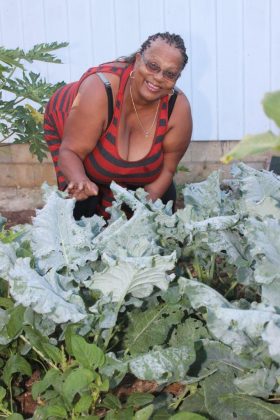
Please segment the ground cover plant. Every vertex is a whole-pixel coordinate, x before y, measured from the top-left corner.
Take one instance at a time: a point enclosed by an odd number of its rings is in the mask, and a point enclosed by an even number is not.
[[[74,202],[53,188],[45,187],[45,206],[37,212],[32,224],[5,229],[5,220],[1,218],[0,267],[1,286],[0,311],[0,412],[3,417],[16,420],[24,418],[45,419],[180,419],[280,419],[280,300],[279,266],[280,250],[280,177],[268,171],[258,171],[240,163],[232,169],[233,178],[221,184],[216,171],[203,182],[187,185],[183,189],[185,206],[172,215],[170,203],[165,206],[159,201],[152,203],[147,200],[143,190],[128,191],[113,183],[112,188],[115,198],[108,227],[98,215],[76,222],[72,215]],[[123,209],[124,202],[133,212],[129,219]]]

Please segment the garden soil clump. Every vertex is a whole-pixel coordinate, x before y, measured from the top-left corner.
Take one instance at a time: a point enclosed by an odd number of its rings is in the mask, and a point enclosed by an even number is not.
[[[2,210],[1,215],[7,219],[6,227],[7,229],[13,226],[20,224],[31,223],[31,219],[35,216],[35,210],[31,210],[13,211],[3,211]]]

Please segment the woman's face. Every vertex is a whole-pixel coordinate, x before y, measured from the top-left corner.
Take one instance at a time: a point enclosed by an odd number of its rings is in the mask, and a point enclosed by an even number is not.
[[[180,50],[173,46],[171,46],[161,39],[152,42],[150,47],[145,50],[142,54],[138,53],[136,56],[135,67],[134,66],[135,73],[134,86],[137,94],[143,99],[147,101],[153,100],[157,100],[165,95],[170,94],[180,74],[182,67],[182,56]]]

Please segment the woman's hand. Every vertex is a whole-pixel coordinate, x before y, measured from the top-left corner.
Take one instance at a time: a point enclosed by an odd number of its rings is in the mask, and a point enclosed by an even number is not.
[[[68,184],[67,191],[70,197],[75,199],[79,201],[85,200],[91,196],[96,196],[98,193],[98,189],[97,185],[88,179],[84,179],[77,182],[72,181]]]

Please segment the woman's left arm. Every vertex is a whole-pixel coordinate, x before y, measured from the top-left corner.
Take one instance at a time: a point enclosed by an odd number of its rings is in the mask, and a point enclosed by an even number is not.
[[[178,95],[174,108],[168,123],[169,127],[163,142],[163,148],[164,158],[162,171],[158,178],[153,182],[145,186],[145,189],[148,193],[150,198],[154,201],[159,198],[164,194],[171,184],[178,165],[181,159],[185,153],[190,143],[192,132],[192,118],[190,105],[185,95],[181,91]]]

